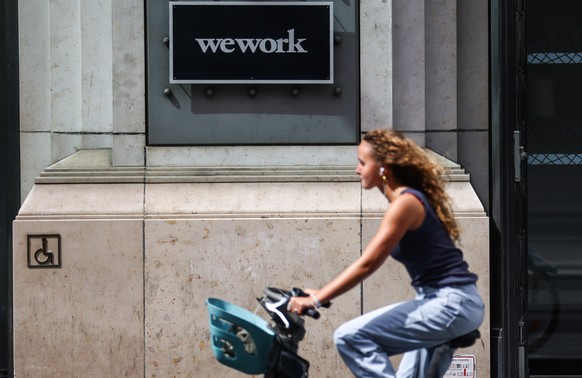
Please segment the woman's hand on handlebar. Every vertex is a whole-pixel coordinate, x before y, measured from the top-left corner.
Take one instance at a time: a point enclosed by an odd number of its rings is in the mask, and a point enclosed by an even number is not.
[[[304,315],[307,310],[316,308],[315,304],[311,296],[303,296],[305,297],[297,296],[292,296],[289,301],[287,308],[289,312],[295,313],[299,315]],[[315,294],[317,290],[307,289],[304,291],[308,294]]]

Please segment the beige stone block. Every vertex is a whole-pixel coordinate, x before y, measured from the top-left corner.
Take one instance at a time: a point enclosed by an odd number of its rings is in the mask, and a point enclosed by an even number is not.
[[[146,214],[184,214],[199,216],[206,214],[224,214],[229,215],[242,214],[246,216],[272,214],[287,214],[308,213],[317,216],[327,213],[340,214],[345,213],[354,214],[359,212],[360,198],[359,182],[339,183],[306,183],[302,182],[286,183],[217,183],[169,184],[149,185],[146,191]]]
[[[14,363],[15,377],[143,377],[143,259],[142,250],[143,230],[142,221],[91,220],[31,221],[16,220],[14,224],[14,306]],[[27,265],[27,234],[60,234],[62,242],[61,268],[30,269]]]
[[[478,377],[489,377],[491,368],[490,363],[490,315],[491,310],[490,303],[490,268],[489,253],[490,248],[489,241],[489,219],[485,216],[481,217],[460,217],[456,218],[461,232],[461,237],[460,246],[464,253],[464,256],[469,265],[470,270],[479,276],[477,287],[481,295],[485,305],[485,317],[483,322],[479,329],[481,334],[481,341],[478,340],[472,347],[460,350],[456,353],[463,354],[472,354],[476,355]]]
[[[485,217],[484,209],[480,201],[475,192],[472,188],[469,182],[459,181],[461,182],[450,182],[446,183],[446,190],[453,204],[453,210],[456,216],[464,216],[468,215],[472,216]]]
[[[144,156],[145,134],[135,134],[133,135],[117,135],[113,136],[113,148],[112,152],[113,158],[113,166],[120,167],[144,167]]]
[[[146,147],[147,166],[183,166],[187,167],[196,166],[201,167],[208,166],[235,167],[242,166],[269,166],[273,167],[290,166],[332,166],[353,165],[357,164],[357,146],[319,146],[207,146],[185,147],[170,147],[152,146]]]
[[[122,217],[143,217],[143,184],[114,184],[80,185],[56,184],[52,185],[36,185],[25,201],[19,212],[19,217],[76,217],[80,216],[95,217],[111,216]]]
[[[317,218],[313,219],[295,218],[250,219],[147,220],[145,230],[146,239],[145,288],[146,376],[166,377],[171,376],[196,377],[237,377],[242,374],[222,365],[214,359],[209,343],[208,316],[205,304],[206,297],[217,297],[248,309],[267,320],[268,316],[255,300],[266,286],[289,288],[295,286],[312,288],[320,286],[332,278],[359,255],[359,220],[355,218]],[[315,378],[349,376],[333,344],[333,330],[343,322],[358,315],[360,308],[359,290],[355,289],[335,301],[329,310],[323,310],[320,320],[306,319],[307,336],[301,345],[300,354],[312,363],[311,376]]]
[[[51,142],[51,134],[47,133],[33,132],[35,133],[21,132],[20,137],[21,148],[20,157],[21,189],[21,199],[23,202],[34,185],[34,180],[42,171],[45,168],[51,164],[51,148],[38,148],[42,146],[50,146]]]

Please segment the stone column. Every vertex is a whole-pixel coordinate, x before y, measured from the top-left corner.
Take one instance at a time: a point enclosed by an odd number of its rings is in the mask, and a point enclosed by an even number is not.
[[[425,97],[425,1],[416,1],[396,0],[392,2],[393,26],[393,115],[394,129],[405,132],[421,146],[425,146],[425,110],[426,106]]]
[[[489,57],[489,31],[488,3],[483,1],[467,2],[460,1],[457,6],[458,22],[458,89],[457,93],[458,105],[457,119],[459,132],[458,137],[458,160],[471,174],[471,182],[486,209],[489,209],[489,192],[488,188],[489,174]]]
[[[426,87],[425,91],[426,105],[426,146],[453,161],[457,161],[457,13],[456,0],[426,1],[425,17],[426,25],[425,33],[426,37]]]
[[[144,2],[137,0],[118,1],[106,0],[56,0],[19,2],[20,106],[21,127],[22,198],[26,197],[36,176],[46,167],[82,149],[114,148],[113,161],[117,166],[144,166],[145,128],[145,99]]]
[[[392,128],[393,124],[392,109],[392,83],[393,79],[392,70],[392,7],[390,2],[364,2],[360,3],[360,40],[361,104],[361,130],[365,132],[377,128]]]
[[[112,96],[113,106],[113,166],[144,166],[146,101],[145,96],[145,53],[144,48],[145,34],[144,0],[112,1],[113,42],[112,50],[113,90]]]

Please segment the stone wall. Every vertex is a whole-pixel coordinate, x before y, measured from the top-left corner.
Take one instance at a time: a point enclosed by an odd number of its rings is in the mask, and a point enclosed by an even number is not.
[[[35,377],[75,376],[194,377],[238,375],[219,365],[209,351],[205,297],[216,296],[254,310],[257,296],[266,285],[315,287],[328,280],[358,255],[377,226],[386,203],[378,193],[362,192],[352,166],[356,164],[355,146],[281,146],[147,147],[144,0],[56,0],[19,2],[21,158],[22,207],[14,226],[14,358],[16,375]],[[425,145],[469,168],[472,179],[456,164],[443,160],[449,167],[449,188],[463,233],[463,245],[470,264],[480,276],[479,287],[488,303],[488,220],[476,192],[486,202],[488,186],[487,133],[487,9],[481,4],[456,4],[449,0],[428,6],[403,1],[360,2],[360,88],[361,132],[378,127],[395,127]],[[390,262],[362,286],[338,299],[318,322],[308,320],[309,335],[301,353],[312,362],[312,376],[343,376],[347,374],[331,343],[331,335],[336,326],[359,313],[360,303],[365,311],[411,295],[405,272]],[[489,325],[481,327],[485,348],[479,344],[467,352],[477,354],[480,376],[489,376]],[[60,240],[60,268],[41,268],[34,255],[45,261],[47,252],[58,249]]]
[[[375,231],[388,202],[377,192],[363,191],[352,167],[286,168],[161,168],[157,169],[115,168],[108,165],[110,150],[82,152],[39,175],[14,224],[14,313],[15,375],[30,377],[80,376],[183,377],[240,376],[214,360],[210,347],[205,298],[217,297],[254,311],[258,306],[256,298],[265,286],[293,287],[320,287],[356,258]],[[410,297],[409,279],[398,263],[388,260],[384,267],[364,283],[363,290],[353,290],[335,301],[318,321],[307,319],[308,334],[300,353],[312,363],[311,377],[348,376],[347,372],[332,343],[332,332],[338,325],[364,311]],[[472,269],[480,275],[479,287],[488,304],[488,220],[462,169],[450,162],[447,188],[455,200],[455,212],[462,229],[463,247]],[[60,268],[40,266],[33,256],[43,235],[49,239],[47,249],[56,254],[59,245],[53,242],[60,235]],[[489,376],[488,318],[481,328],[484,341],[464,352],[477,355],[479,376]]]

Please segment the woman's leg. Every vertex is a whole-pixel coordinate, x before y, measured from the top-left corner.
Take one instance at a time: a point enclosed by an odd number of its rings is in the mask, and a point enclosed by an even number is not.
[[[348,367],[356,377],[394,377],[395,373],[388,356],[385,351],[381,350],[377,344],[367,336],[367,332],[363,332],[364,328],[376,317],[388,318],[391,310],[396,307],[402,305],[399,303],[372,311],[345,323],[338,328],[334,334],[334,341],[340,355]]]
[[[484,315],[484,306],[474,284],[459,287],[443,288],[428,295],[427,300],[420,308],[426,318],[426,323],[432,327],[434,334],[440,334],[441,330],[446,332],[446,341],[465,334],[474,330],[480,326]],[[429,378],[442,377],[450,366],[455,350],[443,346],[439,344],[433,347],[429,347],[405,353],[397,373],[397,378],[411,378],[424,377]],[[436,353],[436,366],[431,366],[431,362]]]
[[[441,343],[442,336],[434,335],[429,328],[422,326],[423,316],[420,310],[420,306],[423,301],[413,300],[378,309],[352,320],[339,327],[334,334],[334,341],[339,352],[346,364],[357,377],[397,377],[388,357]]]
[[[472,297],[476,290],[460,290],[449,288],[425,290],[414,300],[397,304],[376,310],[346,323],[336,330],[334,340],[340,354],[348,366],[357,377],[396,377],[388,356],[426,348],[431,348],[474,329],[480,325],[483,314],[482,302],[478,296],[474,301]],[[420,378],[428,365],[431,349],[419,353],[405,356],[402,374],[397,375],[404,377],[414,377],[405,372],[418,371]],[[442,360],[441,367],[449,368],[450,358]]]

